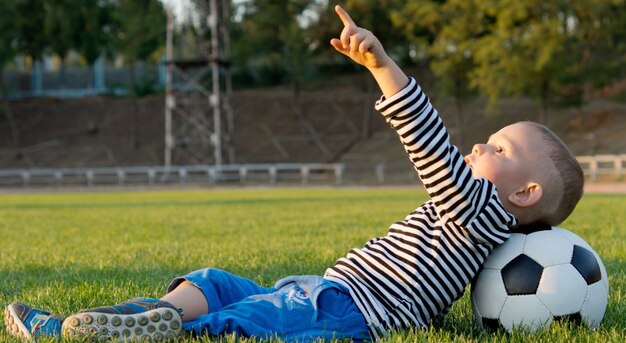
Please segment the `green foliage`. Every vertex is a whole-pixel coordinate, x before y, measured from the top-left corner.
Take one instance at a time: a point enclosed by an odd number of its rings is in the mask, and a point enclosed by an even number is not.
[[[579,2],[573,8],[578,19],[578,29],[567,49],[574,52],[581,57],[578,64],[579,71],[586,76],[587,83],[594,87],[601,87],[606,86],[626,76],[626,32],[625,28],[626,18],[626,2],[619,0],[606,1],[600,0]]]
[[[49,40],[49,46],[52,51],[63,60],[64,60],[70,50],[74,45],[75,32],[81,30],[77,25],[77,14],[79,7],[70,0],[48,0],[44,3],[45,15],[44,29],[47,37],[54,38]]]
[[[280,278],[292,274],[321,274],[352,247],[360,247],[370,238],[385,235],[389,224],[402,218],[427,198],[427,194],[416,187],[405,189],[247,189],[174,191],[25,194],[0,194],[0,234],[2,241],[0,252],[0,307],[14,301],[22,301],[66,316],[81,309],[111,304],[138,296],[161,297],[172,278],[200,268],[211,267],[222,268],[268,286]],[[599,328],[591,333],[587,328],[556,323],[550,329],[534,334],[515,332],[509,335],[503,332],[490,333],[480,330],[474,321],[468,291],[453,307],[451,313],[441,322],[432,325],[427,333],[416,330],[394,333],[385,342],[622,342],[626,340],[626,316],[623,290],[626,286],[626,231],[622,230],[626,217],[626,195],[585,195],[574,213],[562,226],[578,234],[592,246],[602,258],[609,276],[610,295],[605,318]],[[186,338],[185,342],[253,342],[229,336],[222,339]],[[10,341],[0,319],[0,341]]]
[[[159,90],[155,87],[156,81],[154,78],[146,77],[137,81],[131,86],[130,93],[132,97],[138,98],[154,94]]]
[[[139,61],[157,60],[156,52],[164,45],[164,41],[167,20],[165,10],[162,3],[157,0],[120,0],[118,5],[112,13],[117,27],[115,39],[113,41],[115,50],[119,52],[130,66],[129,70],[131,83],[130,87],[132,96],[141,96],[150,94],[154,92],[152,85],[149,84],[149,80],[136,80],[135,70],[135,66]]]
[[[484,6],[481,12],[492,17],[493,23],[489,29],[489,33],[476,41],[474,59],[478,66],[471,73],[472,84],[491,99],[491,104],[504,95],[530,95],[540,100],[543,112],[540,119],[545,122],[545,113],[551,102],[561,99],[567,103],[579,105],[582,101],[583,89],[587,83],[598,84],[606,83],[602,78],[616,79],[615,69],[611,66],[611,62],[623,64],[623,50],[614,54],[611,47],[616,35],[622,35],[616,25],[623,25],[624,11],[623,1],[606,1],[602,0],[580,1],[547,1],[537,0],[527,1],[503,0]]]
[[[311,0],[283,0],[279,1],[257,0],[240,2],[235,11],[241,14],[241,20],[231,24],[232,50],[236,76],[240,82],[248,80],[255,85],[266,85],[291,83],[296,92],[312,78],[324,74],[324,65],[329,63],[346,64],[350,62],[334,53],[328,42],[340,33],[342,26],[333,9],[334,3],[327,3]],[[399,6],[402,1],[378,0],[351,0],[342,4],[350,11],[359,24],[375,32],[381,39],[389,43],[390,52],[399,59],[407,59],[409,47],[405,44],[396,44],[403,40],[400,33],[391,26],[388,11]]]
[[[283,0],[279,1],[259,0],[251,0],[241,3],[238,9],[242,15],[241,21],[232,25],[232,56],[239,73],[245,72],[258,85],[266,85],[290,82],[297,92],[303,82],[312,71],[310,40],[306,30],[299,22],[299,16],[314,2],[310,0]]]
[[[49,38],[49,47],[52,52],[60,58],[61,64],[61,82],[64,86],[65,78],[65,60],[72,47],[76,44],[76,34],[81,28],[77,25],[80,23],[79,16],[80,7],[75,0],[47,0],[44,4],[45,12],[44,32],[45,36]]]
[[[475,14],[479,11],[480,1],[451,0],[441,3],[430,1],[428,5],[419,7],[412,11],[416,15],[425,17],[424,28],[428,30],[433,39],[428,47],[428,51],[431,58],[431,68],[435,75],[439,77],[438,83],[445,93],[465,101],[469,94],[469,86],[468,73],[474,67],[473,56],[473,41],[486,33],[485,18],[477,18]],[[409,18],[398,18],[401,12],[396,14],[396,25],[409,22]],[[422,37],[416,35],[411,38],[416,45],[423,41]],[[410,12],[415,3],[406,4]]]
[[[14,45],[16,43],[15,38],[17,34],[17,27],[15,19],[16,17],[16,10],[13,2],[9,1],[0,1],[0,71],[4,66],[5,64],[13,58],[16,52]]]
[[[123,55],[127,62],[133,64],[139,61],[147,61],[158,49],[164,45],[164,40],[166,28],[166,17],[165,10],[161,2],[157,0],[120,0],[119,5],[114,13],[117,21],[117,35],[115,43],[119,51]]]
[[[624,69],[624,37],[623,23],[626,18],[623,0],[606,1],[602,0],[579,1],[575,0],[531,0],[527,1],[505,0],[496,1],[462,0],[440,0],[436,1],[407,1],[401,9],[392,12],[392,21],[395,27],[403,31],[414,46],[427,46],[431,69],[438,78],[435,86],[446,95],[450,95],[462,101],[470,95],[471,87],[478,90],[489,98],[492,108],[500,97],[515,95],[533,96],[541,102],[540,120],[545,121],[546,110],[551,104],[582,105],[584,88],[590,84],[597,86],[605,85],[619,78]],[[424,29],[430,34],[424,36]]]
[[[463,103],[477,91],[489,98],[492,105],[503,96],[528,95],[538,99],[544,112],[553,104],[582,105],[586,88],[606,86],[626,76],[626,5],[624,0],[493,0],[489,1],[473,0],[345,0],[342,4],[359,24],[375,33],[395,60],[404,65],[416,63],[428,64],[437,78],[436,87],[441,94],[456,97],[460,112]],[[90,66],[101,56],[121,54],[129,64],[153,59],[161,52],[165,42],[165,12],[160,0],[14,0],[0,2],[0,66],[18,55],[30,56],[35,61],[45,53],[52,53],[62,58],[71,50],[79,52]],[[231,3],[231,55],[235,85],[261,86],[291,83],[296,91],[317,77],[324,78],[327,70],[360,70],[334,51],[327,42],[341,31],[341,24],[333,10],[334,2],[314,0],[246,0]],[[192,1],[206,7],[207,0]],[[194,19],[206,22],[200,15]]]
[[[47,42],[41,26],[45,21],[45,13],[44,0],[15,0],[14,3],[17,14],[15,18],[15,22],[17,27],[17,41],[19,49],[22,53],[30,57],[34,60],[40,60],[43,56],[44,51],[47,46]]]
[[[464,121],[463,104],[471,95],[469,76],[471,70],[475,67],[473,42],[487,32],[488,18],[478,16],[481,0],[450,0],[445,2],[440,1],[408,2],[400,9],[392,12],[392,19],[393,25],[403,31],[415,48],[422,46],[426,47],[426,52],[430,58],[430,67],[437,79],[435,86],[436,92],[445,96],[455,97],[457,114],[457,128],[463,133]],[[462,145],[462,134],[457,144]]]
[[[113,12],[115,7],[106,2],[101,4],[94,1],[85,2],[80,0],[70,0],[72,5],[78,8],[76,27],[80,27],[78,31],[74,31],[74,45],[86,61],[89,66],[93,65],[98,58],[103,54],[113,50],[111,45],[113,41],[113,37],[116,31],[116,24],[113,19]]]
[[[79,52],[90,66],[104,53],[111,55],[114,51],[119,51],[132,63],[141,60],[146,60],[164,44],[165,28],[165,14],[163,5],[157,0],[128,1],[130,0],[111,1],[50,0],[18,0],[1,3],[0,28],[4,29],[1,38],[12,34],[14,38],[9,43],[15,45],[18,50],[13,52],[27,55],[36,60],[41,58],[47,49],[63,59],[71,49]],[[3,38],[0,52],[6,51],[7,39]],[[9,58],[11,54],[3,52],[1,59]]]
[[[476,42],[475,57],[477,67],[472,73],[472,85],[478,88],[490,98],[492,104],[502,95],[518,95],[522,94],[533,95],[541,99],[544,109],[547,99],[555,89],[555,76],[561,72],[563,56],[570,53],[564,50],[564,44],[569,33],[561,31],[566,24],[567,18],[563,16],[566,3],[555,1],[546,2],[541,0],[523,1],[504,0],[498,2],[493,6],[484,6],[486,13],[494,13],[493,20],[489,34],[482,37]]]

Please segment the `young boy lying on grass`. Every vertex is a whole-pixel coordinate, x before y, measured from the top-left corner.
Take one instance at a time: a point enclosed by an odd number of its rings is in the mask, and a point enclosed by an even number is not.
[[[386,236],[372,239],[359,249],[352,249],[322,276],[292,276],[279,280],[273,287],[263,287],[249,280],[212,268],[195,271],[172,281],[162,299],[138,298],[115,305],[85,310],[63,319],[20,303],[9,304],[5,312],[5,324],[12,335],[27,338],[43,335],[70,337],[94,336],[119,341],[131,339],[175,339],[185,332],[215,336],[233,333],[245,337],[269,338],[278,337],[286,341],[347,338],[355,341],[374,340],[387,335],[390,330],[412,327],[426,328],[434,317],[444,315],[461,295],[492,249],[506,240],[511,232],[527,225],[558,225],[571,213],[582,195],[583,173],[575,158],[559,138],[544,126],[530,122],[520,122],[507,126],[490,136],[487,144],[476,144],[469,155],[464,156],[451,144],[444,125],[428,99],[414,79],[407,77],[386,53],[378,39],[370,32],[358,26],[342,8],[337,6],[336,11],[344,26],[339,38],[331,41],[333,48],[370,70],[380,87],[384,96],[376,103],[376,108],[397,132],[408,155],[431,198],[401,220],[391,225]]]

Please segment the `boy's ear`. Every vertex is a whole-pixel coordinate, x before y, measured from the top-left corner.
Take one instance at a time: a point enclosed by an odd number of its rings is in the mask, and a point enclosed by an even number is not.
[[[508,200],[516,206],[524,208],[532,206],[538,203],[541,199],[543,195],[543,187],[539,183],[531,182],[520,188],[509,195]]]

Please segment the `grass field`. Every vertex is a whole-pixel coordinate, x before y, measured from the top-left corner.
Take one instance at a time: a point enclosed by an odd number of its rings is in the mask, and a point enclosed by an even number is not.
[[[66,316],[80,309],[115,303],[138,296],[158,297],[163,295],[170,280],[174,277],[193,270],[210,266],[227,270],[267,285],[284,276],[295,274],[320,274],[353,247],[359,247],[370,238],[384,235],[389,224],[402,218],[426,199],[427,195],[417,187],[402,189],[253,189],[38,194],[0,194],[0,307],[17,300]],[[623,290],[626,284],[626,195],[585,195],[575,213],[561,226],[573,231],[590,243],[603,259],[609,275],[610,297],[605,319],[594,333],[583,327],[555,324],[550,329],[534,334],[516,332],[512,334],[482,332],[474,322],[468,291],[442,323],[425,333],[417,331],[394,333],[386,342],[430,341],[434,342],[499,341],[542,342],[626,342],[626,314]],[[11,341],[1,322],[0,341]],[[235,342],[235,337],[225,337],[221,341]],[[204,338],[200,341],[220,341]]]

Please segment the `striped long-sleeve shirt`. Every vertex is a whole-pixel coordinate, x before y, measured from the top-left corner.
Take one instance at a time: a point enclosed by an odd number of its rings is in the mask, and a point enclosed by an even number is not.
[[[326,271],[324,277],[347,287],[356,304],[366,319],[372,338],[378,339],[391,329],[414,326],[425,328],[433,317],[447,310],[461,295],[492,249],[510,236],[510,227],[517,223],[517,219],[505,210],[492,183],[483,178],[475,179],[458,149],[449,143],[449,137],[442,121],[428,99],[413,78],[407,86],[389,99],[382,98],[376,104],[376,108],[397,132],[409,156],[431,199],[413,211],[403,220],[391,225],[386,236],[372,239],[363,248],[351,250]]]

